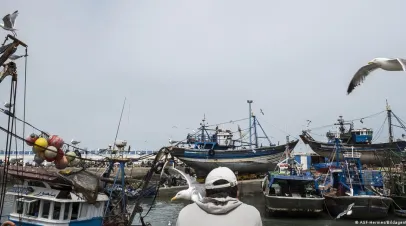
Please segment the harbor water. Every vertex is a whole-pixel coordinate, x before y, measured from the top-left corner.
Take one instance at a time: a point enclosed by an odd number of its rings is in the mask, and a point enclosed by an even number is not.
[[[317,218],[278,217],[267,217],[264,211],[264,198],[260,195],[246,195],[240,198],[245,203],[255,206],[260,212],[262,217],[263,226],[290,226],[294,225],[307,226],[338,226],[361,225],[406,225],[406,219],[397,218],[393,216],[383,220],[379,221],[372,221],[371,224],[353,220],[342,219],[334,220],[327,214],[323,214]],[[157,198],[149,214],[144,218],[145,222],[149,222],[153,226],[161,226],[176,225],[176,220],[182,208],[191,202],[183,202],[177,201],[171,202],[168,197],[163,197],[161,198]],[[11,210],[12,206],[12,201],[10,197],[6,195],[5,202],[5,208],[3,212],[3,216],[7,215]],[[152,202],[152,198],[143,200],[142,207],[144,211],[143,215],[147,212]],[[135,220],[134,219],[133,225],[140,225],[138,214]],[[6,217],[2,217],[2,221],[6,221]],[[384,223],[380,221],[385,221]]]

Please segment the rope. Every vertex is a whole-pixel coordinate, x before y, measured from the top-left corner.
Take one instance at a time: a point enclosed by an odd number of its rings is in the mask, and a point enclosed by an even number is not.
[[[6,146],[5,160],[4,162],[5,166],[3,168],[3,177],[1,190],[0,209],[0,215],[1,217],[4,208],[5,190],[8,176],[9,162],[11,150],[12,138],[9,133],[8,135],[7,133]],[[12,107],[12,111],[14,114],[15,110],[16,96],[17,91],[16,86],[17,88],[17,83],[15,75],[13,75],[11,84],[10,93],[10,98],[9,103],[13,105],[10,107],[10,111]],[[13,130],[15,120],[11,117],[8,117],[8,127],[7,131]]]
[[[233,123],[246,120],[250,118],[242,118],[244,119],[233,120],[229,120],[231,121],[216,124],[208,125],[206,126],[208,127],[217,126],[225,124]]]
[[[383,110],[383,111],[370,115],[369,115],[365,117],[348,120],[345,120],[345,122],[351,122],[358,121],[362,119],[365,119],[380,115],[381,114],[384,112],[386,112],[386,110]],[[309,128],[308,130],[315,130],[322,129],[327,127],[336,126],[335,124],[329,124],[331,125],[327,125],[318,127]]]

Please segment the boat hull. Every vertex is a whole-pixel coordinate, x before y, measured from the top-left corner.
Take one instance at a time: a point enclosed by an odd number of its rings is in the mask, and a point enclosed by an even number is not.
[[[84,220],[77,220],[68,222],[66,221],[48,220],[32,219],[22,219],[20,222],[18,217],[14,217],[10,216],[8,220],[12,222],[19,226],[41,226],[39,225],[46,226],[94,226],[98,226],[102,225],[103,221],[103,217],[95,217],[90,219]]]
[[[323,212],[324,204],[324,198],[314,198],[296,197],[292,197],[274,196],[264,195],[265,201],[266,211],[269,213],[278,213],[301,214],[305,213],[314,214],[318,214]]]
[[[342,144],[340,155],[340,159],[343,159],[343,152],[352,151],[352,147],[354,147],[354,150],[361,153],[361,163],[369,165],[374,165],[378,167],[386,167],[392,165],[392,160],[394,160],[395,164],[401,162],[395,158],[387,158],[392,156],[391,151],[398,153],[405,150],[406,146],[406,141],[394,141],[396,142],[388,143],[366,144]],[[300,135],[300,137],[304,143],[309,145],[312,150],[319,155],[323,157],[329,158],[330,161],[334,161],[337,156],[333,155],[335,148],[335,143],[328,143],[320,142],[308,139],[306,136]]]
[[[335,217],[339,214],[346,210],[350,204],[354,203],[354,206],[352,208],[352,215],[344,215],[343,218],[360,219],[368,220],[371,219],[379,219],[387,217],[390,207],[393,202],[391,198],[379,196],[372,196],[368,195],[360,196],[337,196],[325,195],[325,203],[328,211],[331,215]]]
[[[220,166],[230,168],[232,171],[245,174],[248,173],[264,173],[274,169],[279,161],[283,158],[284,151],[286,150],[286,145],[279,145],[279,146],[256,148],[258,149],[226,150],[214,150],[214,155],[209,155],[209,149],[196,149],[188,148],[172,147],[170,152],[172,156],[177,158],[187,165],[195,170],[197,176],[206,176],[211,170]],[[298,140],[288,143],[291,150],[298,144]]]
[[[393,195],[389,197],[392,198],[393,202],[393,205],[394,209],[398,209],[400,208],[404,210],[405,208],[406,210],[406,197],[404,196],[399,196]]]

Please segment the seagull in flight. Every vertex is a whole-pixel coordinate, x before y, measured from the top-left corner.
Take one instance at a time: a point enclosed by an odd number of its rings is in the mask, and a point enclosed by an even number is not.
[[[339,214],[337,214],[339,215],[335,218],[338,219],[343,216],[346,215],[351,215],[352,213],[352,207],[353,207],[355,203],[353,203],[349,205],[346,210],[345,210]]]
[[[188,189],[179,191],[171,200],[172,201],[181,199],[188,200],[195,202],[197,201],[201,201],[206,194],[205,193],[205,189],[204,184],[200,184],[189,176],[183,172],[173,167],[169,167],[168,170],[169,171],[180,174],[185,178],[189,187]]]
[[[357,86],[361,84],[369,74],[375,70],[380,68],[387,71],[406,71],[406,61],[405,59],[397,58],[375,58],[369,62],[368,63],[368,64],[360,68],[355,74],[350,82],[347,90],[347,94],[350,94],[355,88]]]
[[[3,24],[0,24],[0,28],[1,27],[5,30],[11,31],[12,32],[14,36],[18,36],[17,35],[15,31],[18,30],[14,28],[15,24],[16,17],[18,16],[18,10],[15,11],[15,12],[10,15],[11,14],[7,14],[7,15],[3,17]]]

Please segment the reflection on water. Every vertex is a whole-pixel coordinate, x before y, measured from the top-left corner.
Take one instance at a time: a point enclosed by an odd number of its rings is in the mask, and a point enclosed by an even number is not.
[[[266,217],[264,211],[265,210],[263,197],[260,195],[258,196],[247,196],[241,197],[241,200],[246,203],[255,206],[260,211],[263,221],[263,226],[335,226],[344,226],[356,225],[354,220],[347,220],[343,219],[335,220],[331,220],[331,217],[326,214],[321,215],[318,219],[312,218],[308,219],[304,218],[280,218]],[[170,202],[169,198],[158,198],[153,206],[153,207],[148,215],[143,221],[148,222],[153,226],[167,226],[170,221],[172,226],[176,225],[176,220],[179,213],[182,208],[191,202],[182,202],[178,201]],[[12,199],[8,196],[5,197],[5,208],[2,215],[7,215],[11,211],[12,205]],[[145,199],[142,205],[143,209],[143,215],[145,215],[149,208],[149,205],[152,201],[152,199]],[[138,214],[132,224],[140,225]],[[389,217],[392,220],[402,221],[406,219],[396,219],[393,217]],[[2,216],[2,221],[6,221],[6,218]]]

